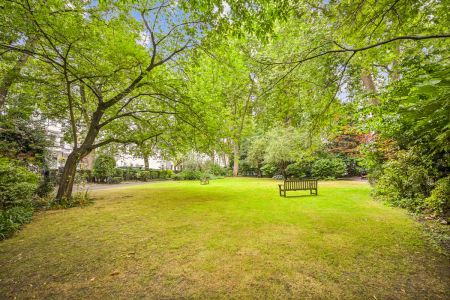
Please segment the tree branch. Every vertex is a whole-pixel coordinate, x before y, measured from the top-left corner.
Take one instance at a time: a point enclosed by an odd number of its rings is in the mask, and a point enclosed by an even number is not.
[[[116,115],[115,116],[110,118],[103,122],[98,125],[98,128],[101,128],[105,126],[115,120],[121,118],[129,116],[133,116],[138,113],[145,113],[164,114],[168,114],[173,115],[178,113],[174,112],[163,111],[151,110],[136,110],[138,111],[134,111]]]
[[[123,140],[115,138],[110,138],[95,144],[90,147],[90,151],[114,142],[115,143],[128,144],[132,143],[136,143],[138,141],[135,139],[131,139]],[[157,137],[163,133],[157,133],[157,134],[149,136],[146,138],[139,141],[145,141],[155,137]]]

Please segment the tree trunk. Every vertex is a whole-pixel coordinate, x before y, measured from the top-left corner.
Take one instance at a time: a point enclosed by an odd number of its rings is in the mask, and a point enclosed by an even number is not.
[[[149,155],[145,153],[143,153],[144,165],[145,170],[149,170]]]
[[[72,191],[76,173],[76,168],[79,161],[80,160],[76,158],[80,155],[77,150],[70,153],[64,166],[63,173],[59,183],[58,192],[57,190],[56,200],[59,201],[63,199],[69,199],[72,195]]]
[[[288,179],[287,177],[287,173],[286,171],[287,165],[286,163],[282,163],[281,165],[281,169],[282,175],[285,181],[286,180]]]
[[[371,73],[365,70],[363,70],[361,76],[361,77],[365,90],[371,93],[375,93],[376,91],[376,87]],[[372,104],[375,105],[379,105],[380,103],[379,99],[373,96],[371,99]]]
[[[70,199],[72,196],[72,191],[76,173],[76,169],[77,165],[83,157],[87,156],[91,151],[95,149],[93,146],[99,131],[99,127],[100,121],[103,115],[103,108],[99,106],[95,113],[94,112],[86,137],[83,142],[79,148],[75,148],[69,155],[64,167],[63,173],[59,183],[59,185],[56,197],[56,201],[60,201],[64,198],[65,199]]]
[[[235,143],[233,149],[233,176],[238,176],[239,170],[239,162],[240,154],[239,144],[237,143]]]

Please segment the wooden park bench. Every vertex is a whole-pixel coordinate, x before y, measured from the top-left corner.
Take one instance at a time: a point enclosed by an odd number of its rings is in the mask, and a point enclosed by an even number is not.
[[[314,195],[318,195],[318,183],[317,179],[288,179],[284,181],[284,184],[279,184],[279,190],[280,196],[282,196],[286,197],[286,191],[288,191],[309,190],[311,195],[312,193],[313,195],[313,190],[315,191]]]

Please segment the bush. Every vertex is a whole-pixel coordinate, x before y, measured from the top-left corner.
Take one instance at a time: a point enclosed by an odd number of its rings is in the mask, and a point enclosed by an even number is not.
[[[168,179],[172,177],[173,175],[173,171],[171,170],[161,170],[159,175],[161,179]]]
[[[200,180],[202,175],[202,173],[201,171],[189,170],[184,170],[178,174],[181,174],[185,181],[186,180]]]
[[[429,162],[423,158],[418,156],[413,151],[399,151],[396,159],[389,161],[383,165],[382,175],[376,181],[374,192],[374,196],[378,199],[386,202],[392,205],[408,209],[414,212],[418,212],[424,209],[424,200],[430,195],[433,180],[428,167],[431,162]]]
[[[32,206],[20,207],[22,206],[17,206],[6,210],[0,211],[0,240],[4,239],[10,236],[22,226],[22,225],[30,222],[32,218],[33,210]]]
[[[94,200],[88,196],[87,191],[83,192],[77,192],[69,199],[65,198],[60,201],[56,202],[57,201],[51,201],[49,204],[48,208],[55,209],[63,209],[75,207],[86,206],[91,204],[95,201]]]
[[[108,183],[111,184],[118,184],[122,182],[122,177],[111,177],[113,178],[109,178]]]
[[[315,161],[312,165],[311,171],[311,175],[316,178],[321,179],[333,179],[347,175],[346,166],[343,160],[339,158],[320,158]]]
[[[344,162],[346,166],[347,174],[347,175],[352,176],[361,176],[362,174],[366,174],[367,172],[363,167],[359,165],[359,160],[355,158],[351,157],[343,156],[339,156]]]
[[[45,197],[51,194],[53,191],[55,187],[55,183],[53,182],[49,176],[44,176],[41,181],[36,191],[37,195],[40,197]]]
[[[176,181],[183,180],[184,180],[184,174],[180,173],[176,174],[175,173],[172,177],[172,179]]]
[[[213,175],[206,172],[197,171],[191,170],[185,170],[177,174],[174,174],[172,177],[173,180],[194,180],[209,179],[213,179],[217,178],[217,177]]]
[[[38,186],[39,181],[39,177],[25,168],[18,165],[18,163],[6,158],[0,158],[0,209],[8,209],[17,206],[31,206],[33,196]]]
[[[212,175],[219,176],[226,176],[227,174],[227,168],[221,167],[220,165],[214,164],[210,166],[209,171]]]
[[[96,158],[96,159],[94,163],[93,171],[93,175],[103,181],[104,181],[109,177],[113,177],[115,173],[116,169],[115,170],[116,163],[113,157],[105,155],[101,155]]]
[[[441,217],[448,218],[450,214],[450,176],[445,177],[437,181],[434,188],[431,193],[431,196],[425,199],[425,207],[433,213]]]
[[[115,168],[114,173],[114,177],[119,177],[123,178],[124,176],[125,170],[124,170],[120,168]]]
[[[303,162],[298,162],[288,165],[286,169],[286,174],[287,172],[288,177],[302,178],[311,176],[311,164],[310,162],[302,161]]]
[[[266,176],[273,177],[278,169],[274,164],[268,163],[269,164],[265,164],[261,169],[263,176]]]
[[[141,171],[136,174],[137,175],[137,179],[143,181],[147,181],[151,179],[151,172],[149,171]]]

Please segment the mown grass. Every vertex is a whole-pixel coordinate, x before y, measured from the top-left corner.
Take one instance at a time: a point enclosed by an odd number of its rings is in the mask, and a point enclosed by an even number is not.
[[[279,198],[275,180],[240,179],[215,180],[205,187],[196,182],[168,182],[93,192],[97,202],[89,207],[47,212],[39,215],[16,236],[0,243],[0,298],[58,298],[62,299],[161,298],[254,298],[339,299],[445,299],[449,294],[449,262],[426,242],[420,227],[403,210],[387,207],[370,199],[368,185],[360,182],[319,182],[319,196]],[[300,191],[291,195],[308,194]]]

